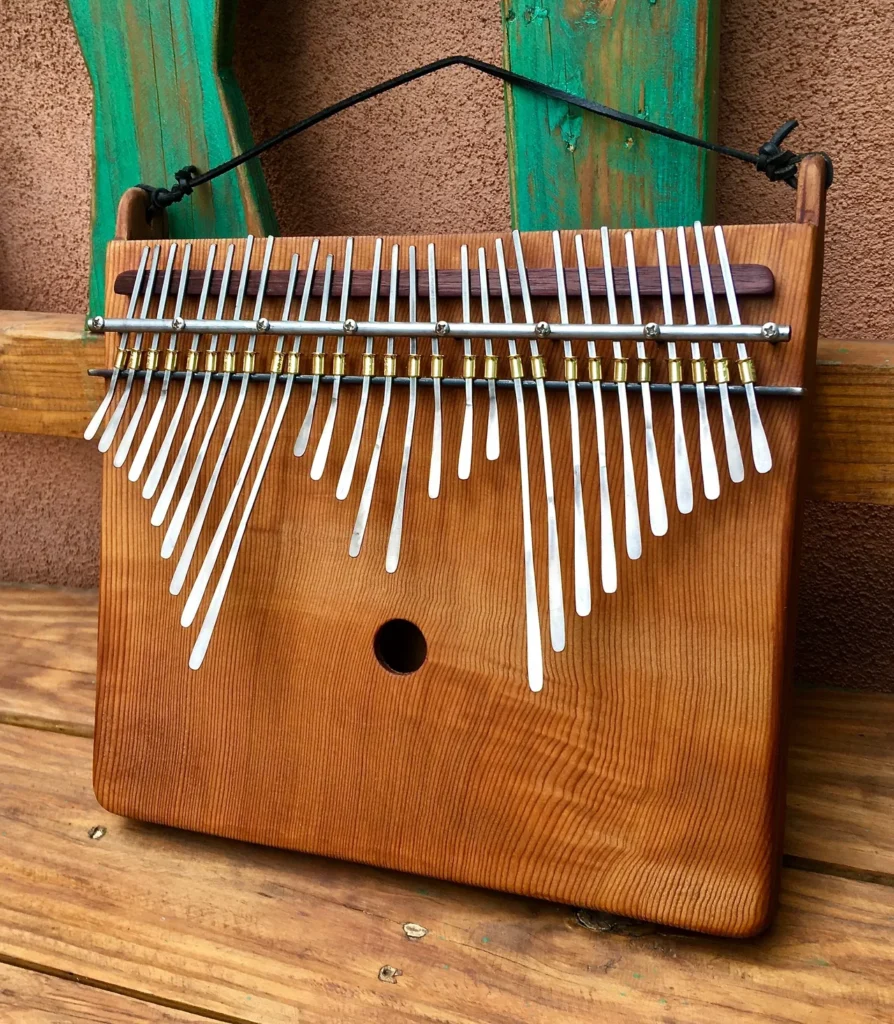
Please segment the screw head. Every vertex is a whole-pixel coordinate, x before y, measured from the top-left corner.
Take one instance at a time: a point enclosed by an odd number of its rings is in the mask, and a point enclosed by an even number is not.
[[[97,315],[88,318],[86,326],[88,330],[94,333],[99,333],[103,331],[105,322],[102,316]]]
[[[773,341],[778,339],[780,334],[778,326],[775,322],[767,322],[761,326],[761,336],[767,340]]]
[[[180,332],[184,329],[185,325],[185,320],[181,317],[178,316],[173,319],[171,323],[171,328],[173,332]]]
[[[267,318],[261,317],[257,322],[256,327],[258,332],[262,333],[269,332],[271,326],[270,322]]]
[[[659,338],[661,333],[659,325],[654,322],[649,322],[644,327],[644,333],[646,338],[654,340]]]
[[[436,323],[435,328],[435,333],[439,336],[447,336],[450,332],[450,325],[445,321],[441,320]]]
[[[349,318],[344,321],[343,329],[346,334],[356,334],[358,330],[358,325],[356,320],[352,318]]]
[[[545,321],[540,321],[535,326],[535,335],[539,338],[546,338],[550,336],[551,330],[549,323]]]

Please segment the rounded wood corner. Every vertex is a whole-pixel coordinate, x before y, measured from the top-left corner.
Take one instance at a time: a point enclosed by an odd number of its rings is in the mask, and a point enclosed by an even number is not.
[[[115,228],[115,240],[138,240],[167,238],[167,218],[165,213],[155,215],[150,221],[147,214],[149,196],[145,191],[138,187],[130,187],[122,195],[117,208]]]

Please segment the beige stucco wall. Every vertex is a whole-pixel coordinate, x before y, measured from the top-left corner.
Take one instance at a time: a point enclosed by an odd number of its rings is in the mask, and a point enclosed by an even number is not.
[[[720,140],[752,149],[789,115],[803,120],[794,147],[826,147],[835,157],[839,182],[831,193],[822,331],[826,336],[889,338],[894,330],[894,275],[888,250],[894,230],[894,204],[885,198],[886,163],[872,156],[894,143],[894,47],[890,44],[888,6],[820,0],[722,0]],[[265,158],[265,168],[283,233],[504,229],[510,216],[500,87],[470,71],[455,69],[342,116]],[[4,0],[0,6],[0,307],[83,311],[86,303],[91,179],[90,88],[64,0]],[[310,0],[288,6],[274,0],[243,0],[239,14],[237,64],[258,138],[329,102],[407,67],[451,53],[464,52],[500,62],[501,32],[498,0],[421,0],[360,5],[349,0]],[[814,505],[807,514],[799,654],[802,676],[814,682],[894,688],[894,673],[887,631],[867,635],[867,622],[891,622],[891,546],[894,510]],[[99,458],[85,443],[0,435],[0,578],[91,585],[97,573]],[[724,222],[790,218],[793,195],[744,168],[721,162],[718,178],[718,212]]]

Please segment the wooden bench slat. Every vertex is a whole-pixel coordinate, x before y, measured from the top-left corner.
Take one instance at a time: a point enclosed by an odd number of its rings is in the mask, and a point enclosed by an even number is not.
[[[737,1022],[759,1012],[783,1022],[847,1019],[849,1024],[876,1021],[890,1003],[894,972],[889,953],[894,929],[894,888],[795,870],[785,870],[780,915],[771,932],[753,941],[732,942],[620,924],[588,914],[586,928],[569,908],[117,819],[97,807],[90,788],[91,743],[85,739],[4,726],[0,730],[0,950],[12,957],[233,1017],[266,1022],[410,1022],[591,1022],[596,1016],[619,1021]],[[410,941],[402,929],[410,921],[429,930],[422,940]],[[403,972],[390,983],[378,979],[385,965]],[[109,830],[100,840],[87,837],[96,824]]]

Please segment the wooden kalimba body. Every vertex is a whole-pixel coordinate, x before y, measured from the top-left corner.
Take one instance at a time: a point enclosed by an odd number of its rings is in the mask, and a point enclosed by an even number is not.
[[[120,240],[109,247],[105,332],[114,377],[106,412],[104,478],[95,784],[99,802],[114,812],[150,821],[572,903],[713,933],[745,936],[763,928],[771,915],[780,854],[785,702],[805,429],[814,359],[822,259],[823,166],[808,159],[802,167],[797,223],[723,229],[748,348],[740,370],[716,234],[704,230],[719,330],[710,331],[694,229],[683,234],[694,293],[687,298],[675,231],[664,232],[674,330],[668,330],[656,231],[631,233],[642,316],[631,301],[625,232],[609,232],[613,282],[606,281],[600,232],[580,232],[594,331],[579,325],[566,358],[561,280],[571,324],[585,324],[575,232],[561,232],[562,277],[549,232],[521,236],[532,308],[527,310],[513,239],[501,238],[508,271],[502,281],[493,234],[385,238],[381,247],[379,302],[370,310],[376,239],[353,238],[349,300],[342,301],[347,238],[280,239],[245,256],[245,243],[191,242],[189,275],[181,277],[185,246]],[[691,340],[682,339],[695,311],[707,373],[705,398],[720,497],[710,498]],[[773,459],[769,473],[754,469],[748,401],[738,375],[755,369],[757,407]],[[744,481],[731,482],[716,370],[730,369],[729,399],[744,465]],[[626,393],[642,555],[631,559],[629,487],[619,394]],[[644,429],[644,391],[651,404],[667,524],[663,537]],[[692,511],[680,490],[673,380],[681,375],[680,408],[691,480]],[[599,371],[606,472],[602,482],[592,376]],[[353,476],[344,470],[364,393],[366,406]],[[441,409],[441,473],[432,481],[436,391]],[[491,330],[483,326],[478,249],[484,249]],[[376,333],[373,320],[417,324],[418,335]],[[555,503],[550,503],[541,406],[546,410]],[[429,243],[435,245],[437,306],[429,307]],[[607,331],[613,284],[620,327]],[[614,358],[612,338],[620,338],[628,375]],[[576,419],[580,451],[579,485],[573,470]],[[405,464],[404,511],[394,514]],[[523,514],[523,475],[528,481],[530,517]],[[364,489],[371,497],[358,544]],[[519,394],[526,424],[521,458]],[[220,616],[205,630],[217,595]],[[714,364],[716,339],[728,364]],[[470,393],[472,433],[464,435]],[[180,476],[168,486],[182,450]]]

